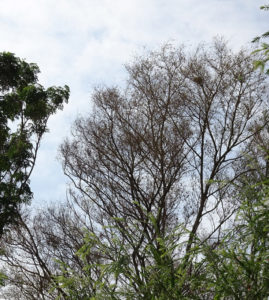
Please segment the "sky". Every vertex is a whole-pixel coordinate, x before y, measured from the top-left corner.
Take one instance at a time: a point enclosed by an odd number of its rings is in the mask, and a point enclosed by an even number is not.
[[[223,36],[229,43],[230,47],[236,50],[243,46],[249,46],[252,39],[268,30],[269,22],[269,13],[259,10],[260,6],[266,4],[266,0],[112,0],[0,0],[0,51],[10,51],[29,62],[37,63],[41,70],[39,78],[40,83],[46,87],[54,85],[59,86],[67,84],[71,90],[71,94],[69,102],[64,109],[51,118],[48,125],[50,131],[44,135],[34,171],[31,178],[31,187],[34,193],[32,205],[38,207],[64,201],[66,197],[66,189],[69,181],[63,174],[60,162],[57,158],[59,146],[66,136],[70,136],[70,130],[73,122],[79,116],[87,116],[91,111],[91,97],[94,87],[102,85],[113,86],[118,85],[123,87],[126,76],[124,65],[133,59],[135,55],[142,54],[146,49],[153,50],[168,42],[193,46],[201,42],[210,42],[214,36]]]

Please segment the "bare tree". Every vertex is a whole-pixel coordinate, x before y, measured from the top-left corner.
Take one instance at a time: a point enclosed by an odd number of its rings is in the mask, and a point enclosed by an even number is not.
[[[239,206],[235,201],[233,184],[250,169],[237,167],[249,152],[252,144],[268,123],[266,104],[265,76],[254,71],[252,58],[243,50],[235,54],[231,52],[223,41],[217,39],[211,47],[200,46],[195,53],[187,55],[183,48],[176,49],[170,46],[165,46],[158,52],[152,52],[148,56],[140,58],[126,68],[129,75],[126,91],[121,91],[116,88],[98,88],[93,95],[95,110],[89,118],[78,118],[72,132],[72,140],[67,139],[61,148],[64,172],[73,182],[77,200],[83,206],[90,205],[93,210],[91,218],[94,223],[102,227],[115,225],[122,242],[129,245],[130,263],[138,279],[133,285],[134,291],[139,292],[147,279],[143,273],[145,267],[153,263],[154,257],[149,257],[146,250],[149,245],[158,252],[161,248],[158,238],[164,238],[180,224],[190,232],[174,238],[185,241],[185,246],[174,250],[185,268],[189,268],[190,256],[193,245],[197,245],[196,238],[203,242],[214,238],[217,246],[223,228]],[[103,233],[109,242],[116,231],[115,227],[112,233],[107,230]]]
[[[56,299],[57,295],[65,299],[65,294],[59,285],[55,282],[54,277],[62,272],[59,261],[73,269],[82,272],[83,267],[80,260],[76,255],[76,251],[80,249],[83,244],[83,240],[84,234],[83,229],[87,227],[83,222],[83,218],[82,214],[78,217],[75,210],[66,204],[65,206],[55,207],[51,207],[38,212],[22,213],[19,222],[7,231],[1,241],[1,248],[5,251],[1,257],[1,265],[5,268],[7,277],[7,287],[3,288],[1,295],[5,299]]]

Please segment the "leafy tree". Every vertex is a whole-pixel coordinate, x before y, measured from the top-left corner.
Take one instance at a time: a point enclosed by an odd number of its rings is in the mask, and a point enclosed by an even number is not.
[[[61,87],[51,87],[46,89],[38,83],[38,77],[39,69],[37,65],[32,63],[28,63],[9,52],[2,52],[0,55],[0,159],[0,237],[5,227],[17,219],[18,209],[21,203],[29,203],[32,197],[32,193],[29,184],[30,176],[34,167],[38,150],[42,136],[47,130],[47,124],[49,117],[59,109],[63,109],[63,103],[68,101],[69,95],[69,89],[67,86]]]

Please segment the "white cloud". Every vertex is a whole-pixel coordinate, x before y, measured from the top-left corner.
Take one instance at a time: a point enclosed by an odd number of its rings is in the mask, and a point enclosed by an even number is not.
[[[31,62],[36,62],[41,69],[40,80],[44,86],[69,84],[71,91],[70,102],[63,111],[52,117],[49,123],[50,133],[45,136],[39,155],[36,167],[32,177],[33,188],[35,192],[35,201],[58,199],[65,196],[63,189],[65,179],[61,174],[60,164],[56,162],[55,158],[59,144],[68,133],[72,122],[78,114],[90,111],[90,95],[93,86],[100,83],[107,84],[120,84],[124,77],[124,71],[123,64],[129,61],[134,53],[139,53],[143,46],[154,48],[169,40],[174,40],[178,43],[185,42],[189,44],[196,44],[202,40],[209,41],[214,35],[222,35],[230,41],[232,46],[236,48],[251,41],[253,37],[267,30],[267,13],[258,9],[265,1],[241,0],[125,0],[23,0],[0,0],[0,33],[1,51],[9,50]]]

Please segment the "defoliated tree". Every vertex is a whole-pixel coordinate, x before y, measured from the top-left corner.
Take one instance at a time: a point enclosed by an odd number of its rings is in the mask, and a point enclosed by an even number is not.
[[[29,179],[35,164],[38,149],[40,145],[41,138],[47,129],[47,122],[50,116],[63,107],[63,103],[68,101],[69,95],[69,90],[68,86],[60,87],[50,87],[46,89],[38,83],[38,77],[39,69],[37,65],[32,63],[28,63],[9,52],[2,52],[0,55],[0,237],[2,234],[5,226],[15,221],[18,213],[18,206],[22,203],[28,203],[32,197],[32,193],[29,184]]]
[[[241,165],[259,135],[263,132],[268,123],[265,75],[254,70],[252,56],[243,51],[233,54],[222,40],[216,40],[211,48],[201,47],[193,54],[187,54],[183,48],[176,49],[168,46],[139,59],[127,67],[129,84],[124,92],[114,88],[99,89],[94,93],[95,113],[87,118],[79,118],[75,123],[72,140],[67,140],[61,147],[64,171],[74,184],[73,196],[83,209],[90,212],[92,222],[99,230],[94,229],[102,242],[108,244],[109,256],[104,258],[104,264],[117,261],[122,263],[115,273],[116,277],[111,280],[115,293],[128,292],[132,299],[199,299],[197,289],[191,286],[192,278],[196,278],[202,269],[197,263],[198,258],[194,254],[198,246],[209,243],[213,249],[219,245],[224,233],[240,206],[240,201],[234,184],[251,171]]]

